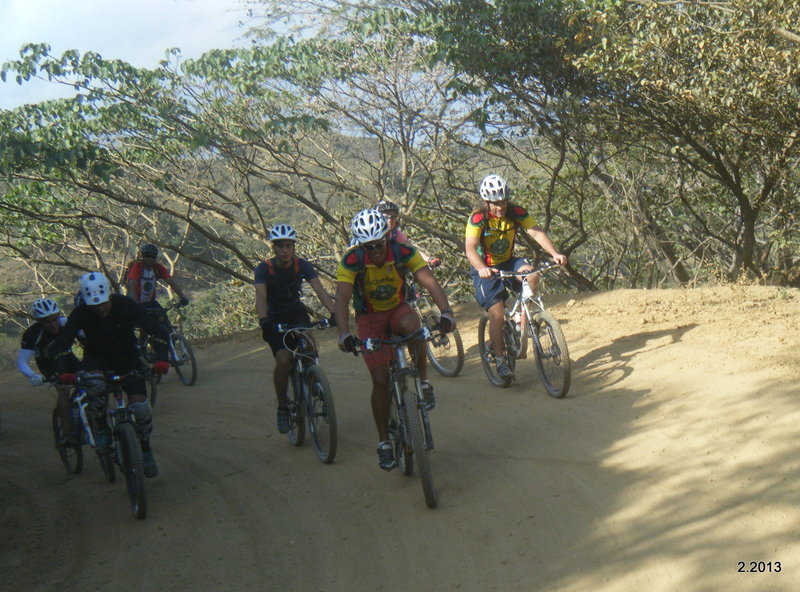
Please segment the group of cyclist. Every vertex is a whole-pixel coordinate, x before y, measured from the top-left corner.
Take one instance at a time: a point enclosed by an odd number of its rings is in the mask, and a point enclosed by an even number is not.
[[[293,346],[291,335],[278,332],[277,324],[302,325],[310,322],[309,310],[301,301],[302,281],[308,282],[338,331],[338,349],[357,354],[360,340],[409,335],[420,328],[420,318],[408,304],[407,273],[429,293],[439,309],[441,330],[446,333],[454,330],[457,323],[447,296],[431,271],[442,262],[415,247],[398,225],[399,207],[390,201],[380,201],[375,207],[359,211],[351,221],[352,244],[337,263],[335,299],[326,292],[312,263],[296,256],[297,233],[289,224],[277,224],[268,232],[274,256],[259,263],[254,270],[255,303],[263,340],[268,343],[275,359],[273,381],[277,402],[277,430],[284,434],[291,429],[286,397]],[[35,322],[23,333],[17,368],[35,387],[57,376],[57,408],[64,425],[70,425],[69,392],[78,369],[124,374],[141,367],[135,328],[141,328],[152,336],[157,358],[152,371],[164,375],[170,367],[167,358],[168,326],[163,309],[156,299],[156,284],[161,279],[175,291],[184,306],[189,300],[163,265],[157,262],[158,247],[148,243],[140,246],[140,257],[129,268],[124,279],[127,295],[114,294],[110,280],[99,271],[83,275],[76,306],[66,319],[55,301],[45,298],[35,301],[30,312]],[[507,293],[501,280],[495,276],[496,270],[534,271],[526,259],[512,255],[518,230],[525,232],[562,266],[568,262],[525,208],[510,202],[510,189],[502,177],[491,173],[479,184],[480,206],[471,213],[466,225],[464,249],[470,264],[476,302],[488,313],[490,338],[499,377],[514,378],[506,362],[502,330]],[[372,352],[361,352],[372,381],[371,406],[378,437],[378,465],[387,472],[397,466],[388,432],[390,408],[389,367],[392,351],[388,348]],[[152,408],[146,397],[145,377],[125,385],[143,450],[146,476],[155,477],[159,473],[151,447]],[[427,408],[435,407],[435,392],[428,378],[424,341],[411,344]],[[71,350],[75,338],[82,342],[84,354],[80,362]],[[111,432],[100,430],[97,446],[109,446]],[[350,332],[350,306],[354,309],[358,339]],[[537,276],[529,276],[530,288],[535,293]],[[30,367],[31,359],[35,359],[39,373]]]
[[[157,358],[151,369],[158,374],[166,374],[169,369],[167,350],[168,330],[162,307],[156,303],[155,282],[162,279],[179,294],[183,306],[189,301],[164,267],[156,261],[158,248],[149,243],[141,246],[139,259],[132,264],[127,273],[127,295],[116,294],[108,277],[99,271],[86,273],[80,278],[76,306],[66,318],[57,302],[47,297],[33,302],[30,313],[35,322],[23,332],[17,363],[18,369],[36,387],[47,381],[55,382],[58,395],[56,405],[63,426],[71,425],[69,395],[79,370],[123,375],[143,369],[135,330],[139,327],[151,335]],[[127,395],[132,416],[142,446],[145,477],[155,477],[159,472],[150,442],[152,427],[152,407],[147,398],[145,376],[141,376],[127,382],[124,388]],[[112,442],[108,425],[98,428],[95,438],[98,450],[108,448]],[[82,344],[83,356],[80,361],[71,350],[76,339]],[[80,437],[76,432],[63,434],[64,444]],[[39,371],[35,372],[29,365],[34,359]]]
[[[309,322],[308,311],[300,300],[302,279],[308,281],[339,331],[338,346],[341,351],[358,353],[360,340],[410,335],[420,328],[419,317],[408,304],[407,274],[428,291],[439,309],[441,330],[446,333],[456,329],[456,320],[446,294],[431,272],[441,261],[429,256],[411,244],[407,236],[398,226],[399,208],[391,202],[381,201],[373,208],[361,210],[353,217],[350,227],[352,238],[351,245],[338,262],[335,299],[331,299],[323,288],[312,265],[295,255],[297,232],[288,224],[278,224],[268,233],[275,255],[255,268],[256,307],[264,341],[268,342],[276,361],[273,376],[278,406],[277,427],[283,434],[291,429],[286,401],[292,344],[290,335],[283,337],[275,328],[278,323],[301,324]],[[469,217],[465,233],[465,252],[470,264],[476,300],[488,313],[490,321],[490,340],[497,359],[497,373],[504,378],[513,378],[513,373],[504,360],[502,329],[505,301],[508,296],[502,281],[494,276],[495,270],[534,271],[526,259],[513,256],[516,233],[521,228],[560,265],[566,264],[567,258],[557,250],[545,232],[525,209],[509,202],[510,190],[503,177],[493,174],[484,178],[478,189],[482,203]],[[377,455],[380,468],[390,472],[397,465],[388,431],[390,408],[389,366],[392,352],[387,348],[372,352],[361,351],[372,381],[371,406],[378,437]],[[419,374],[426,405],[431,410],[435,404],[434,390],[428,379],[425,345],[422,341],[411,344],[415,366]],[[354,308],[358,339],[350,331],[350,304]],[[529,278],[532,291],[536,290],[536,277]]]

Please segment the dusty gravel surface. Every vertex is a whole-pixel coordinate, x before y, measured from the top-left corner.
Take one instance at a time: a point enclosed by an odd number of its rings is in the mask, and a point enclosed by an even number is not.
[[[332,384],[339,418],[339,452],[333,465],[320,464],[309,445],[295,449],[275,430],[270,358],[256,332],[197,348],[201,374],[195,387],[183,387],[172,374],[162,384],[153,440],[162,475],[148,482],[149,516],[142,522],[130,516],[123,483],[107,484],[91,451],[82,474],[68,479],[52,447],[49,426],[53,391],[32,388],[13,370],[0,373],[0,588],[3,592],[66,591],[422,591],[456,590],[461,592],[797,590],[800,583],[800,388],[800,296],[797,291],[750,287],[723,287],[692,290],[624,291],[550,299],[572,350],[573,384],[567,399],[552,400],[538,383],[533,361],[521,362],[517,383],[509,389],[490,388],[475,354],[476,309],[468,305],[458,310],[469,359],[459,378],[434,377],[439,402],[431,417],[437,445],[431,456],[441,507],[427,509],[418,479],[378,470],[363,361],[336,351],[333,331],[321,334],[322,364]]]

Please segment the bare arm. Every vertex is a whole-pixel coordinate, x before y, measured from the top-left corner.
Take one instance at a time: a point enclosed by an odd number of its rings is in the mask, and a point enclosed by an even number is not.
[[[257,315],[259,319],[267,317],[268,310],[267,301],[267,288],[265,284],[255,284],[255,294]]]
[[[544,231],[539,226],[533,226],[527,230],[527,234],[541,246],[548,254],[552,256],[556,264],[565,265],[567,262],[567,258],[564,254],[559,253],[550,239]]]
[[[350,301],[352,297],[353,289],[353,284],[345,282],[337,282],[337,286],[335,298],[335,310],[336,322],[340,338],[350,333],[349,324],[350,318]]]
[[[319,278],[314,278],[313,280],[309,280],[309,283],[322,304],[333,315],[336,311],[334,302],[324,288]]]
[[[186,299],[186,296],[171,276],[170,278],[165,278],[165,281],[170,288],[182,299]]]
[[[414,273],[414,278],[426,289],[433,299],[440,311],[446,310],[450,308],[448,298],[433,274],[429,267],[426,266],[421,268]]]
[[[483,259],[477,251],[480,241],[479,237],[467,237],[465,240],[465,253],[471,266],[476,269],[480,277],[487,278],[491,276],[492,274],[491,268],[486,265]]]

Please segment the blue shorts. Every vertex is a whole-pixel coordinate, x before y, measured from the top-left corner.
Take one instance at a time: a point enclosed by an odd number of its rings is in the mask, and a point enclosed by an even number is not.
[[[476,302],[486,311],[492,306],[498,302],[503,302],[508,298],[508,294],[502,279],[494,275],[489,278],[481,278],[478,274],[477,270],[471,268],[470,272],[473,282]],[[492,266],[503,271],[517,271],[524,266],[529,265],[527,259],[519,257],[513,257],[508,260],[500,264]],[[517,282],[520,280],[513,280]]]

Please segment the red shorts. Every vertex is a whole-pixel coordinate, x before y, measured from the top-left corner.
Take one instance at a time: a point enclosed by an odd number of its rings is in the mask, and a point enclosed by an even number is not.
[[[384,339],[388,338],[393,334],[399,334],[399,319],[406,314],[415,314],[409,305],[405,301],[390,311],[363,313],[357,317],[358,337],[362,341],[368,338],[375,338]],[[393,347],[384,346],[376,352],[361,352],[367,367],[370,371],[379,366],[390,362],[393,356]]]

